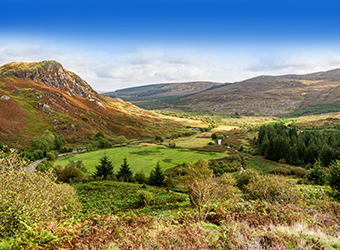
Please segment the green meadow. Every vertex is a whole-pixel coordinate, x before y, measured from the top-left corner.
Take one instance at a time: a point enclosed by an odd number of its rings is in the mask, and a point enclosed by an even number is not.
[[[122,147],[105,149],[91,152],[68,156],[57,160],[55,164],[66,166],[70,160],[79,161],[77,160],[82,160],[86,167],[92,172],[95,170],[95,166],[99,164],[99,159],[106,154],[113,163],[115,171],[118,170],[123,162],[124,157],[126,157],[132,171],[135,172],[143,171],[148,176],[159,160],[162,171],[183,163],[195,162],[202,158],[207,160],[212,159],[226,157],[227,155],[222,153],[208,152],[201,152],[167,148],[163,146],[153,145],[155,146],[129,147]]]

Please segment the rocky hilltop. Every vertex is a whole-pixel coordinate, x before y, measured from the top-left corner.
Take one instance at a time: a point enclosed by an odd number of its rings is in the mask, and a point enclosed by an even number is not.
[[[45,61],[41,62],[25,63],[19,62],[6,64],[0,67],[0,140],[12,146],[27,145],[32,137],[42,135],[46,129],[56,134],[60,133],[70,142],[80,142],[85,143],[97,133],[102,132],[108,140],[114,140],[117,136],[122,135],[129,139],[154,138],[156,134],[169,135],[179,130],[185,130],[185,126],[149,111],[144,110],[130,103],[117,98],[111,98],[107,96],[98,94],[87,82],[77,75],[63,68],[60,63],[53,61]]]
[[[70,71],[64,69],[62,65],[56,61],[50,60],[51,61],[34,62],[30,63],[18,62],[14,62],[3,65],[0,69],[0,77],[15,77],[34,81],[34,82],[47,85],[63,91],[69,95],[75,95],[89,99],[94,97],[98,97],[98,95],[87,82],[77,75]]]

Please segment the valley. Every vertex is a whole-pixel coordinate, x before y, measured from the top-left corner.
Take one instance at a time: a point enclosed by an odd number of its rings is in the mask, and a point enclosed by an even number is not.
[[[98,94],[90,85],[55,61],[44,61],[35,63],[12,63],[0,66],[0,249],[340,249],[340,114],[337,109],[340,74],[338,70],[303,75],[261,76],[235,83],[194,82],[152,85],[107,93],[113,97]],[[45,159],[32,170],[26,166],[40,159]]]

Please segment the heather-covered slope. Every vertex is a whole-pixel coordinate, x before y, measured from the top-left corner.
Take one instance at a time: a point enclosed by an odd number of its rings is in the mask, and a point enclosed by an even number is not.
[[[303,75],[262,76],[208,90],[189,96],[178,98],[172,101],[178,107],[193,111],[206,111],[214,113],[234,114],[236,112],[243,114],[278,115],[293,113],[293,112],[301,114],[315,113],[319,111],[319,113],[340,111],[340,69],[337,69],[328,71]]]
[[[56,133],[61,133],[70,142],[85,142],[99,131],[104,133],[108,139],[123,135],[128,138],[153,138],[157,134],[167,135],[179,130],[184,130],[184,127],[177,122],[167,119],[152,112],[143,110],[132,104],[119,99],[113,99],[107,96],[100,95],[95,91],[85,81],[75,74],[64,69],[61,64],[53,61],[46,61],[38,63],[10,63],[0,67],[0,140],[12,146],[26,145],[32,137],[43,134],[46,129]]]
[[[128,88],[106,93],[108,95],[112,97],[116,97],[121,98],[128,101],[138,101],[147,100],[160,97],[179,96],[196,93],[210,88],[215,86],[219,86],[221,83],[201,81],[195,82],[170,83],[160,84],[156,84],[137,87]]]
[[[236,112],[246,115],[283,115],[287,114],[292,115],[317,114],[340,111],[340,68],[328,71],[302,75],[261,76],[234,83],[216,85],[200,92],[182,96],[162,97],[150,96],[147,100],[139,103],[140,97],[136,97],[130,96],[128,100],[142,107],[150,109],[171,109],[189,111],[204,112],[222,114],[235,114]]]

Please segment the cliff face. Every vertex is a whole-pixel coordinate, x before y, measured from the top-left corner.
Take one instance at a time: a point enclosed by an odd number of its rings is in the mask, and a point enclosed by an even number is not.
[[[43,62],[22,63],[24,62],[16,63],[10,63],[3,65],[0,69],[0,77],[15,77],[25,79],[29,79],[37,83],[44,84],[58,89],[65,92],[69,95],[74,95],[89,99],[94,98],[98,98],[98,93],[92,89],[90,85],[79,76],[63,68],[61,64],[55,61],[41,61]]]

